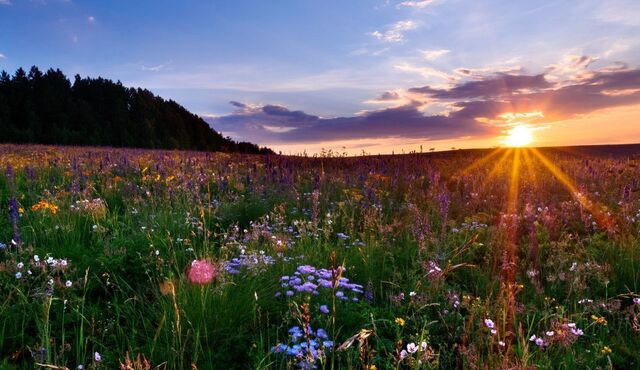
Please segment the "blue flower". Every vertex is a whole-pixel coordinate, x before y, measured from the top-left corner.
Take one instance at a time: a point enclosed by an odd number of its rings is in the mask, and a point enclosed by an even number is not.
[[[330,312],[328,306],[326,305],[321,305],[319,309],[320,309],[320,312],[324,314],[328,314]]]

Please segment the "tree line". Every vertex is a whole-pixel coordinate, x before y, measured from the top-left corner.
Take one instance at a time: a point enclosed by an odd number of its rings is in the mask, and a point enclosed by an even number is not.
[[[94,78],[75,76],[73,84],[60,69],[49,69],[44,73],[33,65],[28,73],[21,67],[12,76],[5,71],[0,72],[0,143],[24,143],[126,147],[255,153],[273,153],[270,149],[246,142],[237,142],[213,130],[203,119],[187,110],[173,100],[165,100],[146,89],[125,87],[121,83],[99,77]]]

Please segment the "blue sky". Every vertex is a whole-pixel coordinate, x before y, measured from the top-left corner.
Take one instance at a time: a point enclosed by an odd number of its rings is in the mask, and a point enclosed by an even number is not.
[[[423,144],[439,147],[490,146],[514,124],[532,124],[541,143],[564,143],[555,139],[564,131],[581,127],[574,120],[603,113],[602,109],[627,109],[608,113],[606,117],[625,115],[623,121],[637,118],[635,85],[619,88],[632,97],[595,103],[599,110],[575,110],[563,115],[548,113],[545,120],[517,121],[478,115],[465,122],[448,116],[473,100],[501,100],[495,95],[453,97],[417,88],[448,90],[473,82],[543,74],[548,84],[520,87],[516,93],[553,92],[553,98],[579,89],[557,91],[566,87],[594,81],[594,74],[637,69],[640,59],[640,1],[464,1],[460,0],[282,1],[161,1],[0,0],[0,68],[12,72],[19,66],[60,67],[67,75],[100,76],[122,81],[125,85],[145,87],[164,97],[174,99],[198,115],[206,116],[215,128],[238,139],[245,139],[291,151],[346,147],[348,151],[390,152],[393,148],[411,150]],[[640,140],[630,123],[622,123],[621,130]],[[602,138],[598,128],[587,122],[594,137]],[[587,136],[574,143],[597,142]],[[423,120],[415,114],[438,119]],[[637,80],[632,72],[625,79]]]

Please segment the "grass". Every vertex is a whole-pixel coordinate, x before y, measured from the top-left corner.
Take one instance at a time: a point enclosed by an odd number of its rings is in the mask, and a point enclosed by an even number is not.
[[[508,197],[515,154],[481,163],[484,152],[351,158],[308,158],[86,148],[0,145],[0,163],[6,163],[6,174],[0,177],[0,243],[0,293],[0,367],[9,369],[56,368],[112,369],[142,353],[154,369],[222,368],[281,369],[311,365],[321,368],[524,368],[558,369],[589,368],[640,368],[637,351],[640,341],[639,269],[638,241],[640,202],[637,193],[637,157],[612,158],[543,151],[583,195],[573,194],[543,162],[529,152],[518,176],[518,197],[512,205]],[[307,276],[294,274],[303,264],[332,270],[328,288],[317,288],[318,294],[299,292],[288,298],[281,276]],[[324,327],[332,343],[321,344],[313,356],[290,356],[273,349],[281,344],[292,345],[292,326],[304,332],[298,343],[310,344]],[[193,285],[187,274],[192,260],[208,260],[218,269],[215,279],[207,285]],[[227,273],[229,260],[244,257],[239,273]],[[544,338],[543,346],[529,340],[532,335]],[[340,290],[350,297],[345,302],[335,295]],[[495,323],[495,333],[486,325],[486,318]],[[336,289],[340,276],[350,280]],[[568,323],[583,334],[571,334]],[[320,305],[327,305],[329,314],[320,312]]]

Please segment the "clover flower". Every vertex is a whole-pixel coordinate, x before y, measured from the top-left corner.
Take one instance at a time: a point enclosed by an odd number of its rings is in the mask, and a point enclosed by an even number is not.
[[[216,266],[210,262],[206,260],[193,260],[187,272],[187,278],[190,283],[196,285],[205,285],[211,283],[217,276],[219,272]]]

